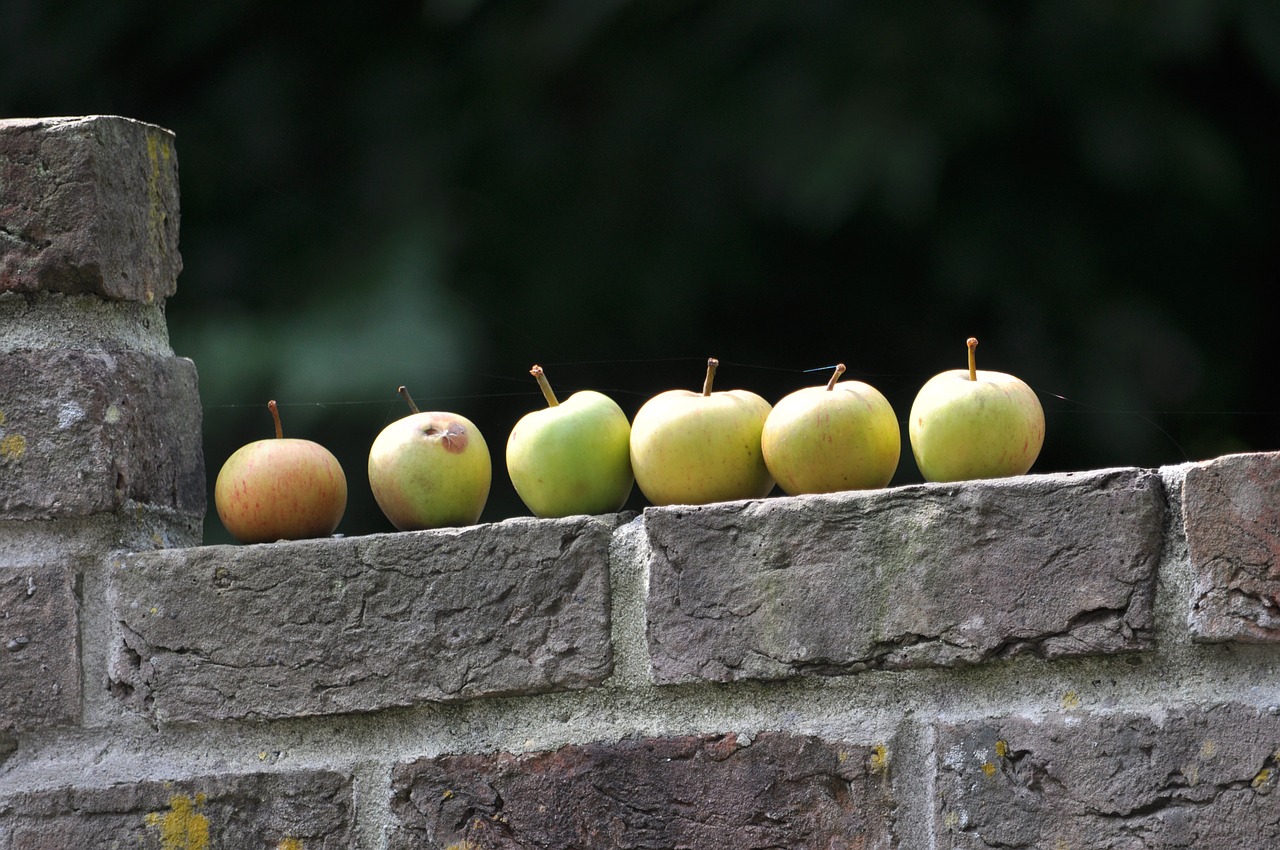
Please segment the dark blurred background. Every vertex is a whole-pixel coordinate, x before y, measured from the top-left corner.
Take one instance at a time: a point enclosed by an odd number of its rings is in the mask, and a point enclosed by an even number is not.
[[[406,412],[395,388],[406,383],[422,408],[457,411],[478,423],[494,456],[494,485],[485,521],[526,513],[507,480],[502,451],[514,421],[543,403],[527,369],[539,362],[563,397],[580,387],[609,391],[630,415],[658,390],[700,387],[706,357],[722,359],[717,388],[748,387],[772,401],[801,386],[825,382],[835,361],[884,392],[904,421],[916,389],[934,372],[964,366],[966,336],[980,338],[979,366],[1019,374],[1039,391],[1048,419],[1046,446],[1033,472],[1174,464],[1236,451],[1280,449],[1275,296],[1280,268],[1280,4],[1270,0],[1146,2],[625,2],[621,1],[321,3],[0,0],[0,116],[17,117],[112,113],[156,123],[175,131],[181,172],[183,274],[167,309],[173,349],[198,363],[209,482],[235,447],[270,434],[266,400],[280,400],[287,434],[325,442],[343,461],[351,489],[344,534],[391,530],[372,501],[365,474],[368,446],[382,427]],[[894,484],[920,480],[906,443]],[[210,505],[207,542],[227,541]]]

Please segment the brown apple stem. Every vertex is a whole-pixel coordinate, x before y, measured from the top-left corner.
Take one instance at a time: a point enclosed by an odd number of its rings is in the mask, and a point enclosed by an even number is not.
[[[540,388],[550,407],[554,407],[559,406],[559,402],[552,389],[546,377],[543,369],[539,365],[535,365],[531,368],[530,373],[536,380]]]
[[[968,358],[969,378],[972,382],[977,380],[976,359],[976,349],[978,342],[977,338],[969,337],[966,342],[968,350]]]
[[[273,418],[276,438],[278,439],[282,438],[282,427],[276,400],[270,400],[268,403],[268,408]]]
[[[718,360],[715,358],[709,358],[707,362],[707,370],[702,392],[703,397],[712,395],[712,388],[716,371],[718,367]]]
[[[406,402],[412,413],[415,414],[419,413],[420,411],[404,385],[398,386],[398,392]]]
[[[840,363],[835,366],[834,372],[826,387],[826,391],[832,391],[840,377],[843,375],[846,370],[845,364]]]

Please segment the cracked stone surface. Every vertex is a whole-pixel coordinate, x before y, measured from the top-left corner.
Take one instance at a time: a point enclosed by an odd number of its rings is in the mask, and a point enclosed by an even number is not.
[[[1183,490],[1183,515],[1194,580],[1189,616],[1193,636],[1206,641],[1280,642],[1280,452],[1228,456],[1191,467],[1186,474]]]
[[[783,499],[645,510],[644,523],[651,549],[647,617],[653,677],[660,683],[782,678],[802,674],[842,674],[863,670],[966,665],[1028,652],[1047,658],[1140,650],[1150,648],[1154,578],[1162,544],[1165,497],[1159,476],[1146,470],[1124,469]]]
[[[302,771],[279,774],[224,775],[171,782],[148,781],[104,787],[70,787],[21,793],[0,800],[0,850],[64,850],[68,848],[136,848],[140,850],[202,850],[206,848],[306,848],[310,850],[344,850],[354,846],[352,781],[347,775],[324,771]]]
[[[58,566],[40,566],[28,568],[0,567],[0,736],[45,727],[66,725],[78,722],[81,696],[77,606],[71,570]],[[5,748],[0,739],[0,762]]]
[[[238,718],[269,718],[366,711],[430,702],[555,691],[597,685],[611,672],[608,547],[619,516],[540,521],[525,518],[455,530],[371,535],[345,539],[159,551],[125,557],[111,571],[108,601],[120,632],[112,660],[112,690],[123,702],[162,721]]]
[[[178,247],[180,218],[178,168],[172,132],[156,126],[116,116],[0,120],[0,292],[50,292],[97,295],[107,299],[157,303],[174,294],[182,263]]]
[[[588,850],[592,848],[733,848],[737,850],[774,850],[778,848],[830,848],[834,850],[888,850],[896,845],[893,835],[894,809],[883,750],[782,733],[762,733],[753,740],[732,734],[717,736],[635,739],[566,747],[551,752],[517,755],[507,753],[441,756],[398,765],[393,771],[391,809],[396,826],[388,846],[393,850],[428,847],[480,850]]]
[[[204,517],[206,497],[201,428],[202,418],[195,366],[189,359],[140,353],[49,349],[0,353],[0,517],[21,520],[58,519],[116,512],[131,502],[157,506],[191,517]]]
[[[1167,707],[1158,719],[1141,715],[1085,716],[1059,715],[1037,720],[1014,718],[941,726],[938,731],[935,824],[939,850],[979,848],[1091,848],[1095,850],[1153,850],[1157,848],[1247,848],[1272,846],[1280,836],[1280,795],[1275,794],[1280,743],[1280,716],[1242,705],[1225,705],[1211,709]]]

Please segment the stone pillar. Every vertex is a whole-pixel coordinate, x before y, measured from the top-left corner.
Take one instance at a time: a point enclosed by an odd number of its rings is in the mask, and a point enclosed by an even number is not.
[[[195,364],[173,355],[163,309],[180,273],[178,168],[172,132],[121,117],[90,117],[0,120],[0,761],[22,731],[83,722],[86,701],[106,686],[101,663],[81,656],[82,611],[92,610],[99,566],[111,552],[199,545],[205,501],[200,409]]]

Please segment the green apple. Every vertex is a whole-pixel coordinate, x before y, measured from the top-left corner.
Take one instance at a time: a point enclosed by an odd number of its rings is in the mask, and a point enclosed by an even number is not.
[[[478,521],[489,496],[492,473],[489,449],[478,428],[468,419],[455,413],[419,411],[403,385],[399,389],[412,413],[386,426],[374,440],[369,454],[368,477],[375,500],[390,522],[401,531],[471,525]]]
[[[558,401],[540,365],[530,369],[546,399],[549,407],[529,413],[519,420],[509,436],[506,448],[506,465],[514,488],[527,507],[538,517],[563,517],[580,514],[599,514],[619,511],[630,495],[634,482],[629,453],[630,423],[621,408],[606,395],[588,389],[574,393],[563,404]]]
[[[896,416],[888,400],[874,387],[859,381],[837,382],[846,369],[840,363],[826,386],[807,387],[787,395],[774,406],[764,425],[761,440],[764,460],[771,475],[788,495],[886,487],[896,470],[901,452],[901,432]]]
[[[703,391],[671,390],[655,395],[640,408],[632,422],[630,452],[636,482],[645,497],[654,505],[696,504],[765,497],[775,486],[762,456],[761,433],[771,407],[760,395],[744,390],[713,392],[712,387],[719,361],[709,358]]]
[[[945,371],[926,382],[915,398],[909,417],[909,436],[917,466],[927,482],[942,482],[1021,475],[1031,468],[1043,445],[1045,426],[1043,410],[1034,390],[1020,379],[1002,372],[976,370],[976,339],[968,338],[969,368]]]
[[[277,403],[273,400],[267,404],[274,421],[276,437],[253,442],[239,448],[226,460],[217,477],[214,490],[215,507],[224,526],[235,539],[243,543],[255,543],[329,536],[333,532],[344,515],[347,499],[347,483],[339,461],[326,449],[314,441],[283,437]]]

